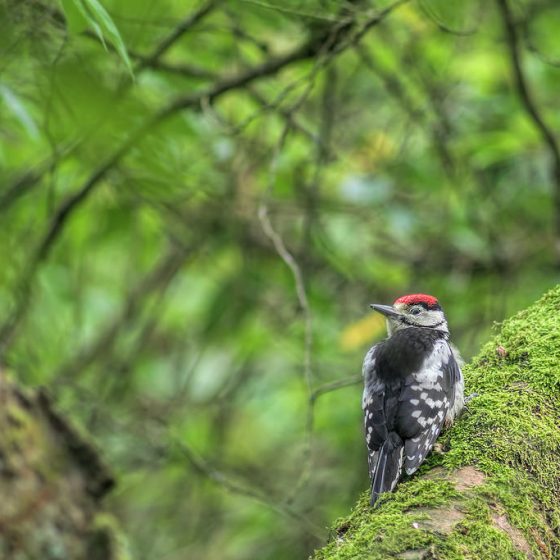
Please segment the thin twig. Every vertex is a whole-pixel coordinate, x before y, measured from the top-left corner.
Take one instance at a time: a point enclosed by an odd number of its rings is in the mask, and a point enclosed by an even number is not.
[[[277,163],[291,128],[291,119],[286,119],[285,127],[276,148],[271,162],[267,192],[259,205],[258,214],[263,230],[272,242],[276,251],[290,269],[294,278],[298,301],[304,316],[304,354],[303,375],[307,390],[308,399],[304,432],[305,436],[303,455],[303,464],[300,474],[291,491],[284,502],[289,506],[299,494],[311,475],[313,460],[314,402],[312,397],[313,391],[312,353],[313,335],[312,314],[306,292],[302,269],[292,254],[287,248],[282,238],[274,228],[269,217],[266,199],[272,190],[275,182]],[[290,108],[288,114],[294,114],[303,104],[313,89],[316,77],[321,69],[329,64],[335,55],[332,42],[336,36],[337,29],[325,43],[307,80],[307,85],[302,94]],[[341,24],[342,28],[347,24]]]
[[[422,0],[418,0],[418,4],[420,8],[427,18],[434,23],[439,30],[445,33],[458,36],[469,36],[478,33],[478,26],[468,30],[453,29],[448,26],[439,19],[432,8]]]
[[[305,441],[303,455],[303,466],[297,481],[284,502],[290,505],[311,474],[314,421],[314,409],[311,397],[313,389],[312,353],[313,335],[312,315],[306,291],[302,270],[292,253],[288,250],[282,237],[273,227],[268,211],[267,200],[274,186],[276,179],[277,163],[290,130],[290,120],[287,119],[282,133],[276,147],[271,161],[267,191],[258,208],[258,217],[265,235],[271,240],[276,251],[290,270],[293,275],[298,302],[304,317],[304,353],[303,376],[306,386],[308,397],[305,426]],[[318,61],[308,85],[303,94],[293,106],[290,111],[295,111],[304,101],[312,90],[315,75],[320,66]]]
[[[268,208],[264,198],[258,209],[258,216],[265,235],[271,240],[276,251],[291,271],[294,279],[297,298],[305,320],[305,344],[304,367],[304,377],[309,393],[312,389],[311,351],[312,337],[312,321],[311,312],[301,268],[292,254],[287,248],[282,238],[274,228],[269,217]],[[289,131],[289,125],[286,125],[276,148],[271,164],[270,176],[268,189],[269,193],[275,181],[277,162],[283,147]]]
[[[321,396],[328,393],[344,388],[351,386],[356,385],[362,382],[362,375],[350,376],[352,377],[345,378],[324,384],[314,389],[311,398],[314,403]]]
[[[56,385],[64,384],[68,379],[75,379],[84,374],[87,369],[98,357],[106,355],[108,351],[113,345],[119,332],[139,315],[143,307],[143,303],[150,295],[159,290],[165,289],[178,272],[190,253],[188,248],[173,246],[168,251],[156,264],[131,290],[119,313],[97,335],[94,340],[85,347],[80,349],[73,357],[61,366],[53,377]]]
[[[172,442],[172,451],[187,459],[197,472],[215,482],[231,493],[247,497],[254,500],[279,514],[296,521],[312,536],[321,541],[325,538],[325,533],[323,529],[312,522],[307,516],[303,515],[292,508],[284,504],[276,503],[271,501],[267,494],[252,487],[234,480],[230,477],[214,467],[199,455],[182,440],[174,439]]]
[[[0,195],[0,212],[4,212],[12,206],[18,199],[24,195],[43,177],[45,173],[52,169],[59,158],[55,157],[42,162],[16,178]]]
[[[361,45],[357,45],[355,50],[366,67],[380,79],[383,86],[387,92],[409,116],[412,121],[417,124],[426,128],[426,132],[431,136],[435,149],[443,170],[452,181],[458,180],[457,167],[456,161],[443,135],[444,123],[430,124],[427,112],[418,108],[413,98],[409,94],[403,81],[397,73],[391,73],[387,71],[379,64],[375,60],[366,49]],[[437,119],[442,119],[441,114],[434,110]]]
[[[204,67],[189,63],[174,63],[161,61],[156,59],[150,63],[150,68],[191,79],[210,80],[214,80],[220,77],[216,73]],[[134,58],[141,61],[146,59],[141,55],[136,55],[129,53]]]
[[[323,169],[330,157],[330,147],[333,124],[335,119],[336,112],[335,108],[337,73],[333,64],[326,69],[326,74],[324,78],[320,112],[320,119],[319,136],[322,141],[316,143],[316,151],[313,176],[309,186],[305,188],[306,198],[306,205],[304,228],[304,248],[308,253],[311,246],[313,229],[318,219],[317,205],[320,199],[320,187]]]
[[[18,177],[14,179],[12,183],[5,188],[0,196],[0,213],[5,212],[24,195],[28,192],[48,173],[55,169],[59,162],[70,154],[74,152],[79,143],[74,141],[59,147],[53,147],[53,152],[51,156],[29,169]]]
[[[292,112],[280,106],[276,98],[272,101],[268,101],[257,89],[253,87],[248,88],[249,93],[254,100],[261,105],[262,112],[270,110],[275,112],[288,122],[291,129],[302,134],[315,144],[320,143],[321,141],[320,137],[305,127]]]
[[[326,14],[321,14],[316,12],[304,11],[288,7],[281,4],[271,4],[263,1],[255,0],[240,0],[240,1],[266,9],[283,13],[300,18],[308,18],[312,20],[317,20],[325,22],[336,22],[338,18],[335,14],[330,15]]]
[[[374,13],[365,19],[365,21],[359,26],[350,43],[346,47],[357,44],[366,34],[371,28],[377,25],[381,22],[394,11],[401,6],[409,2],[411,0],[397,0],[382,10]]]
[[[161,57],[166,52],[189,30],[197,24],[214,9],[220,0],[208,0],[198,9],[192,13],[188,14],[186,18],[177,25],[154,49],[151,54],[141,60],[136,69],[136,71],[140,70],[144,68],[153,66]]]

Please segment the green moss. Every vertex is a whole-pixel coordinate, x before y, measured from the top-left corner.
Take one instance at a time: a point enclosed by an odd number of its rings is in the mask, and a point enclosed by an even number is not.
[[[465,517],[446,538],[437,543],[432,552],[436,558],[444,558],[450,560],[457,560],[466,558],[495,560],[497,558],[521,560],[525,558],[524,554],[516,548],[507,534],[492,524],[491,517],[492,512],[486,502],[478,497],[463,501],[462,507]]]
[[[89,540],[88,551],[87,556],[88,560],[130,560],[131,556],[130,554],[127,540],[124,535],[117,520],[112,515],[105,513],[95,515],[92,529]]]
[[[376,510],[369,508],[365,494],[349,517],[338,521],[329,545],[316,552],[315,559],[377,559],[394,557],[413,558],[414,552],[400,556],[407,551],[418,551],[417,558],[428,553],[430,558],[454,559],[505,559],[525,558],[528,546],[536,558],[560,558],[560,401],[560,286],[545,295],[539,302],[505,322],[496,336],[465,369],[467,395],[475,391],[479,395],[470,402],[469,409],[447,435],[450,450],[443,455],[433,455],[418,474],[400,483],[395,493],[384,498]],[[463,466],[474,466],[486,475],[483,484],[459,493],[448,480],[421,476],[437,464],[451,472]],[[429,530],[418,526],[423,508],[452,507],[460,511],[461,519],[444,535],[431,525]],[[510,533],[496,523],[499,516],[507,521]],[[518,542],[513,542],[511,533],[515,533]]]
[[[51,559],[128,560],[129,556],[122,536],[115,522],[108,515],[98,515],[92,522],[92,517],[99,507],[98,499],[103,479],[95,468],[100,462],[87,445],[82,443],[65,419],[50,407],[41,393],[28,393],[0,374],[0,389],[3,399],[3,410],[0,416],[0,492],[3,497],[0,509],[2,528],[0,532],[0,558],[26,559],[47,558]],[[94,475],[93,488],[90,473]],[[85,447],[88,453],[81,451]]]

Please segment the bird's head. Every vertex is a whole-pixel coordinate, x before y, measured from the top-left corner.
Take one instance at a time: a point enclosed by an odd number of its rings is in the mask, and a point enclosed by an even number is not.
[[[417,327],[429,328],[447,333],[449,332],[447,322],[442,309],[438,301],[435,297],[424,294],[414,294],[403,296],[395,300],[392,306],[376,304],[371,305],[372,308],[386,316],[389,337],[395,332],[404,328]]]

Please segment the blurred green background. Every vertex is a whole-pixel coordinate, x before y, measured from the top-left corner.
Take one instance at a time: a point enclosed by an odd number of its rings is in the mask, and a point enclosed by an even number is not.
[[[62,409],[93,436],[118,476],[118,487],[107,502],[126,530],[134,559],[303,559],[326,539],[331,521],[348,511],[367,482],[360,404],[360,364],[367,347],[385,335],[384,322],[367,308],[370,302],[390,303],[398,295],[421,291],[438,296],[448,316],[454,340],[468,359],[488,336],[493,324],[527,305],[559,280],[560,218],[560,174],[554,179],[555,130],[560,129],[560,4],[541,0],[353,2],[334,0],[100,0],[5,0],[0,5],[0,337],[1,357],[24,384],[48,386]]]

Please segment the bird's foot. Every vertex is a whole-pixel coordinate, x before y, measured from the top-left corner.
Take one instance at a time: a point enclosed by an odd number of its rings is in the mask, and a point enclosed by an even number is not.
[[[433,447],[432,452],[436,454],[441,455],[445,454],[445,449],[444,444],[440,443],[441,442],[436,442]]]
[[[472,393],[464,399],[464,409],[467,413],[471,411],[470,410],[468,406],[468,402],[469,404],[471,400],[479,396],[479,394],[477,393]]]
[[[480,395],[477,393],[473,393],[471,394],[465,398],[465,405],[469,403],[472,399]]]

